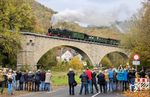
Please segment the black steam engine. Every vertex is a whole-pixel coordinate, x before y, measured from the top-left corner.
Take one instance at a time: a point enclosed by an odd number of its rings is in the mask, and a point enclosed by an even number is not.
[[[48,36],[52,36],[64,38],[74,39],[81,40],[89,42],[93,42],[98,43],[105,44],[113,46],[118,46],[120,42],[120,41],[115,39],[105,38],[95,36],[91,36],[86,34],[73,31],[65,29],[61,29],[57,28],[56,29],[50,28],[48,30]]]

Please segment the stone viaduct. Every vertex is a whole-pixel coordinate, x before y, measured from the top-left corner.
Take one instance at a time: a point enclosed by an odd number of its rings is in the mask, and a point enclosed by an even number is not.
[[[46,53],[50,50],[56,47],[64,46],[66,47],[70,47],[78,51],[82,56],[86,56],[90,60],[91,64],[99,64],[102,58],[106,55],[113,52],[117,52],[125,56],[126,56],[126,54],[122,49],[118,48],[118,47],[101,44],[95,44],[97,43],[83,41],[70,39],[66,39],[62,38],[54,37],[38,34],[27,32],[22,32],[22,42],[21,44],[22,48],[18,54],[17,59],[17,67],[19,67],[26,64],[32,66],[30,67],[35,67],[40,58]]]

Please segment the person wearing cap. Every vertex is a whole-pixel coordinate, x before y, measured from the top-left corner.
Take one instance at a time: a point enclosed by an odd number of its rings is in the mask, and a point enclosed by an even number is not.
[[[70,95],[74,95],[75,94],[74,89],[74,85],[73,84],[75,81],[75,74],[72,68],[70,68],[68,74],[67,72],[68,79],[69,89],[69,93]]]
[[[98,75],[97,75],[99,87],[100,87],[100,92],[102,93],[106,93],[106,89],[105,84],[106,86],[105,76],[101,70],[100,70]]]
[[[50,70],[48,70],[45,75],[45,87],[47,91],[50,91],[51,89],[51,79],[52,75]]]

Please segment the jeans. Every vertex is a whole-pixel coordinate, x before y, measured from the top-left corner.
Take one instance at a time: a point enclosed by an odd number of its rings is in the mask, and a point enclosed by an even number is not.
[[[20,88],[19,80],[17,80],[16,83],[16,90],[19,90]]]
[[[98,92],[98,88],[97,83],[92,83],[92,90],[93,88],[92,92],[94,93],[93,85],[95,87],[97,94]]]
[[[87,85],[88,93],[89,93],[89,88],[90,88],[90,93],[93,94],[92,80],[88,80],[88,85]],[[90,86],[88,87],[88,86]]]
[[[50,91],[51,89],[50,83],[45,83],[45,90]]]
[[[109,81],[106,81],[106,85],[105,85],[107,93],[109,90]]]
[[[40,90],[43,91],[44,91],[45,87],[45,82],[43,81],[41,81],[40,86]]]
[[[12,95],[13,89],[12,82],[8,82],[8,91],[9,95]]]
[[[83,88],[85,89],[85,95],[89,94],[88,93],[87,83],[81,83],[80,93],[79,93],[81,96]]]
[[[135,78],[131,78],[130,81],[131,87],[131,91],[134,91],[134,88]]]
[[[118,83],[118,90],[124,91],[123,90],[123,81],[119,80]]]
[[[112,91],[114,90],[113,85],[113,78],[110,78],[109,81],[109,91],[113,92]]]

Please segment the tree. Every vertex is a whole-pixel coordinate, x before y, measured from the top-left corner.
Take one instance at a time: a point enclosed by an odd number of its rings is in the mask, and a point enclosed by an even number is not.
[[[150,42],[149,44],[150,40],[150,2],[148,1],[143,3],[143,8],[140,10],[138,15],[136,15],[136,17],[132,20],[133,22],[133,24],[130,32],[126,34],[126,35],[122,41],[122,47],[123,47],[131,52],[131,56],[130,57],[134,56],[133,55],[133,54],[138,53],[140,56],[142,65],[146,67],[148,67],[150,63]]]
[[[83,64],[81,60],[80,60],[78,56],[74,57],[73,57],[70,62],[70,67],[72,67],[74,69],[79,70],[83,69]]]
[[[39,65],[38,68],[43,69],[48,69],[46,70],[53,68],[51,67],[56,66],[57,62],[56,57],[56,53],[55,55],[56,50],[54,49],[53,49],[49,51],[44,55],[42,57],[39,61],[38,64]]]
[[[27,0],[0,0],[0,49],[2,50],[1,55],[6,57],[6,60],[9,62],[6,64],[10,64],[12,65],[16,63],[16,59],[17,55],[16,55],[18,51],[20,48],[20,31],[33,31],[34,29],[34,17],[32,15],[31,8],[27,2],[25,1]],[[5,64],[7,63],[3,62],[1,63]],[[4,57],[2,60],[5,59]]]

